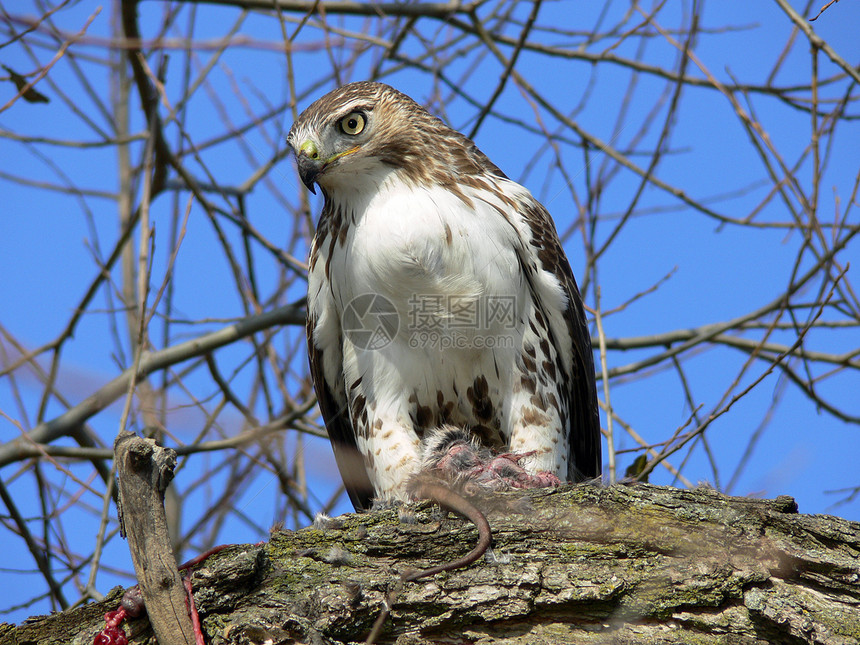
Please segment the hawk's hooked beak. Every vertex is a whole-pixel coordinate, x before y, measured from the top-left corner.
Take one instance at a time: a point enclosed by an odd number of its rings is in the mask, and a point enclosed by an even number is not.
[[[319,158],[319,153],[317,147],[313,141],[307,140],[301,144],[296,156],[298,169],[300,177],[305,186],[314,194],[316,193],[314,185],[316,178],[321,172],[324,165]]]
[[[309,156],[302,150],[297,156],[297,164],[300,177],[305,186],[314,194],[316,193],[314,185],[316,178],[321,171],[321,165],[318,159],[314,159]]]
[[[358,145],[333,155],[327,159],[321,159],[317,145],[311,140],[306,140],[299,148],[296,154],[299,174],[301,179],[304,184],[311,192],[315,194],[314,184],[318,176],[325,171],[327,167],[339,159],[354,153],[360,149]]]

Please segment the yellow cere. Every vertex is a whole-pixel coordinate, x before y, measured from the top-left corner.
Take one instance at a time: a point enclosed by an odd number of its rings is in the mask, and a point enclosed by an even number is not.
[[[307,156],[313,159],[317,159],[319,155],[317,147],[315,143],[311,140],[306,140],[301,144],[300,148],[300,152],[304,152]]]

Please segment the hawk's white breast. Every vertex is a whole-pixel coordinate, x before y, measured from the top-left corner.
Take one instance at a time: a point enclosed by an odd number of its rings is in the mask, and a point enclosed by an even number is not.
[[[449,423],[478,426],[471,389],[476,380],[486,379],[487,396],[496,403],[493,422],[505,443],[515,434],[528,393],[517,396],[520,376],[517,367],[525,343],[538,344],[529,328],[536,305],[520,260],[528,237],[521,239],[523,223],[508,220],[519,216],[491,191],[473,187],[415,186],[401,181],[393,171],[377,181],[361,181],[373,190],[365,192],[338,190],[335,208],[345,220],[346,234],[342,242],[319,241],[321,253],[332,252],[326,281],[322,261],[309,276],[309,308],[317,320],[314,340],[320,348],[342,342],[342,357],[331,351],[324,352],[326,378],[350,401],[359,392],[374,430],[356,428],[358,449],[370,460],[369,470],[382,495],[400,496],[403,480],[417,470],[421,439],[415,427],[416,408],[451,404]],[[367,294],[380,295],[393,305],[399,321],[398,333],[385,346],[362,347],[338,326],[351,302]],[[517,450],[534,450],[549,455],[539,467],[566,476],[566,452],[550,444],[558,441],[560,420],[545,419],[549,434],[523,433],[541,439],[533,445],[518,445]],[[550,325],[557,324],[566,301],[556,277],[538,270],[537,297],[548,301]],[[527,192],[517,184],[502,180],[512,199],[525,198]]]
[[[470,312],[481,313],[481,308],[494,299],[508,298],[513,306],[512,317],[520,319],[526,293],[515,248],[519,242],[512,227],[484,201],[474,200],[474,210],[445,187],[410,187],[400,182],[385,182],[362,209],[355,209],[344,246],[337,249],[330,265],[336,306],[345,307],[353,298],[368,293],[381,294],[395,306],[400,322],[398,334],[387,347],[364,353],[354,366],[357,377],[373,369],[374,382],[398,390],[403,383],[423,385],[425,395],[435,401],[438,389],[454,397],[452,385],[456,379],[468,385],[476,373],[494,372],[493,355],[499,352],[512,354],[517,340],[501,338],[517,331],[504,328],[505,321],[470,320]],[[392,379],[388,384],[384,376],[390,372]]]

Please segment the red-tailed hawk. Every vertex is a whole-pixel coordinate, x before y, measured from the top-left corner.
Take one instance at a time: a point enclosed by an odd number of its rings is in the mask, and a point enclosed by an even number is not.
[[[301,180],[313,192],[317,183],[326,199],[310,253],[307,332],[312,377],[341,474],[355,508],[368,508],[372,500],[407,499],[407,482],[421,468],[436,468],[464,474],[490,486],[537,486],[596,477],[601,473],[600,432],[591,344],[581,297],[548,212],[525,188],[507,178],[469,139],[447,126],[406,95],[377,82],[357,82],[336,89],[310,105],[292,127],[287,140],[295,151]]]

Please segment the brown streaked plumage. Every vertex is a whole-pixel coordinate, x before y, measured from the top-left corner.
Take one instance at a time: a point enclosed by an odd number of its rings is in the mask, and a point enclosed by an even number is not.
[[[600,476],[600,433],[591,345],[580,294],[549,214],[523,187],[509,180],[468,138],[448,127],[407,96],[381,83],[359,82],[332,91],[308,107],[293,126],[287,139],[296,152],[301,180],[313,191],[316,183],[326,199],[309,260],[308,335],[311,372],[340,471],[355,508],[368,508],[371,498],[405,498],[407,480],[421,467],[449,465],[492,487],[541,485]],[[467,438],[494,449],[528,454],[484,459],[485,451],[469,448]]]

